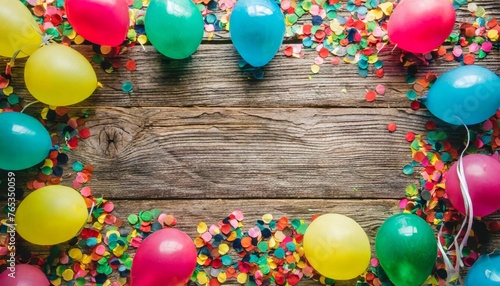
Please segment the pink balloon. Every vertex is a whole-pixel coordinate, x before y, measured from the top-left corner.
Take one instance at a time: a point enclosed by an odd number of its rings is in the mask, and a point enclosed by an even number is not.
[[[32,265],[24,264],[18,264],[13,267],[8,267],[5,271],[0,274],[0,285],[5,286],[49,286],[50,284],[47,278],[43,272],[37,267]]]
[[[498,160],[486,155],[480,154],[471,154],[463,157],[463,164],[465,176],[472,202],[474,216],[486,216],[500,209],[500,163]],[[447,194],[450,201],[457,210],[465,214],[465,208],[461,191],[457,170],[458,163],[456,161],[451,168],[447,171],[445,185]]]
[[[67,19],[77,33],[87,40],[96,44],[110,46],[115,46],[119,45],[125,40],[129,27],[129,13],[127,0],[66,0],[65,3]]]
[[[403,0],[397,5],[389,19],[388,28],[388,35],[391,42],[397,44],[401,49],[415,53],[427,53],[440,46],[450,35],[454,27],[456,15],[454,8],[449,0]]]
[[[177,286],[182,286],[186,285],[195,269],[197,262],[197,252],[193,242],[189,236],[180,230],[167,228],[155,232],[144,240],[138,249],[133,260],[131,272],[131,281],[133,286],[156,286],[160,285]]]

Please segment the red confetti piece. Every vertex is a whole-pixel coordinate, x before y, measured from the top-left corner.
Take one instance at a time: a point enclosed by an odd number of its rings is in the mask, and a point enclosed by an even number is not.
[[[411,132],[407,132],[407,134],[405,136],[405,140],[408,142],[413,142],[416,136],[415,133]]]
[[[420,102],[418,101],[412,101],[410,105],[411,109],[415,111],[419,109],[420,109]]]
[[[90,130],[86,128],[84,128],[80,130],[79,133],[80,138],[84,139],[88,139],[86,138],[90,137]]]
[[[130,71],[135,71],[136,69],[136,62],[133,60],[128,60],[125,65],[126,69]]]
[[[473,54],[466,54],[465,56],[464,54],[463,60],[466,65],[471,65],[475,62],[475,58]]]
[[[396,131],[397,127],[395,123],[389,123],[387,126],[388,131],[391,132],[391,133]]]
[[[371,90],[369,90],[365,95],[366,101],[369,102],[373,102],[376,98],[377,95],[375,91]]]
[[[436,129],[437,127],[436,123],[433,121],[427,121],[425,125],[427,130],[431,131]]]

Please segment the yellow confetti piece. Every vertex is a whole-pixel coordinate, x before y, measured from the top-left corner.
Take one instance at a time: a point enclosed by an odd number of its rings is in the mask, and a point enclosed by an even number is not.
[[[50,159],[46,159],[44,162],[43,167],[42,165],[42,169],[44,167],[48,167],[52,168],[53,166],[53,161]]]
[[[53,286],[60,286],[62,281],[61,278],[56,278],[58,279],[52,280],[50,281]]]
[[[239,274],[238,274],[237,278],[237,282],[241,284],[245,284],[248,278],[248,275],[245,273],[241,273]]]
[[[72,248],[68,253],[69,257],[77,261],[81,261],[83,257],[83,254],[80,249],[76,248]]]
[[[268,266],[272,269],[276,269],[277,267],[277,265],[272,258],[268,258]]]
[[[41,118],[45,120],[47,119],[47,115],[49,111],[49,109],[47,108],[43,108],[41,112]]]
[[[381,3],[377,6],[383,11],[383,13],[388,16],[391,14],[392,14],[393,8],[394,6],[392,2],[383,2],[385,3]]]
[[[221,244],[219,245],[219,249],[218,251],[220,255],[226,255],[224,254],[228,253],[229,249],[229,246],[226,244]]]
[[[487,34],[488,38],[492,41],[497,41],[499,38],[499,32],[496,30],[495,30],[491,29],[493,30],[489,30]]]
[[[85,40],[82,36],[78,35],[74,38],[73,42],[74,40],[74,43],[78,45],[83,43]]]
[[[200,222],[197,228],[197,232],[200,234],[202,234],[206,232],[207,232],[208,227],[207,226],[205,222]]]
[[[311,65],[311,70],[313,74],[317,74],[320,70],[320,66],[315,64]]]
[[[61,275],[64,280],[67,281],[68,281],[72,280],[74,276],[74,272],[70,269],[67,269],[63,271],[62,275]]]
[[[226,240],[232,242],[230,241],[234,241],[237,237],[237,233],[234,231],[232,231],[229,235]]]
[[[269,248],[274,249],[278,247],[279,245],[274,238],[271,237],[268,242]]]
[[[264,223],[269,224],[273,219],[273,215],[271,214],[264,214],[262,217],[262,221],[263,219]]]
[[[204,254],[200,254],[197,258],[197,263],[200,265],[204,265],[204,264],[208,258],[208,256]]]
[[[367,19],[367,21],[373,21],[374,19],[378,20],[382,18],[384,15],[384,13],[381,8],[376,8],[378,9],[373,9],[368,12],[367,17],[372,17],[372,19]]]
[[[205,272],[199,272],[196,277],[197,280],[199,284],[204,284],[208,283],[208,278]]]
[[[374,55],[370,55],[368,58],[368,63],[373,64],[379,60],[378,55],[376,54],[372,54]]]
[[[99,82],[97,83],[97,87],[102,88],[103,86],[103,84]]]
[[[333,32],[337,35],[339,35],[343,34],[345,28],[342,26],[338,20],[334,19],[333,21],[330,21],[330,27]]]
[[[127,278],[128,277],[119,277],[117,282],[122,286],[128,283]]]
[[[91,255],[84,254],[82,260],[81,259],[82,264],[87,264],[91,263],[92,259]]]
[[[9,87],[6,87],[2,90],[5,95],[8,96],[13,93],[13,87],[11,86],[7,86]]]
[[[101,46],[100,49],[101,53],[105,55],[110,53],[112,51],[112,47],[108,46]]]
[[[221,283],[222,283],[226,282],[227,278],[227,276],[225,272],[220,272],[217,277],[217,280]]]
[[[302,269],[303,268],[307,266],[307,263],[305,261],[299,260],[297,263],[297,267]]]
[[[141,35],[137,37],[137,40],[139,44],[143,45],[147,43],[148,39],[146,35]]]
[[[102,224],[104,224],[105,219],[107,214],[104,214],[104,213],[100,215],[97,219],[98,222]]]
[[[283,241],[286,237],[286,236],[282,231],[278,230],[277,232],[276,230],[275,236],[274,234],[275,239],[279,242]]]
[[[107,235],[105,236],[109,238],[111,235],[115,234],[119,237],[121,236],[119,232],[120,231],[114,230],[110,230],[112,231],[109,231],[105,234]]]
[[[76,30],[72,30],[72,32],[68,35],[66,36],[70,39],[73,40],[77,35],[75,31]]]

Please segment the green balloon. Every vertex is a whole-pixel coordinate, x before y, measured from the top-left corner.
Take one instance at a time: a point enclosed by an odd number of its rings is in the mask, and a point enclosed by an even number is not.
[[[194,3],[190,0],[151,0],[146,11],[145,18],[145,28],[147,37],[155,48],[161,53],[169,58],[178,59],[183,59],[188,57],[195,52],[201,43],[204,31],[204,25],[201,13]]]
[[[431,273],[436,262],[437,256],[437,242],[432,228],[421,218],[416,215],[403,213],[392,216],[387,219],[382,225],[378,231],[375,242],[376,254],[383,269],[394,285],[399,286],[419,286],[423,284]]]

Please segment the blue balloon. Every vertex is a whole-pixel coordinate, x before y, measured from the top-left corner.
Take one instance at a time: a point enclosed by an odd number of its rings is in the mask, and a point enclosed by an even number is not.
[[[440,119],[448,123],[461,126],[462,122],[457,117],[461,119],[467,125],[477,124],[484,121],[495,114],[500,106],[500,78],[494,73],[483,67],[474,65],[462,66],[451,70],[442,75],[432,86],[427,95],[426,105],[430,112]]]
[[[498,251],[488,255],[482,255],[474,264],[469,270],[465,282],[465,286],[474,286],[478,285],[483,286],[500,286],[500,251]]]
[[[25,169],[33,166],[39,163],[47,157],[52,146],[51,138],[47,130],[41,123],[31,116],[17,112],[4,112],[0,114],[0,169],[12,171]]]
[[[255,67],[260,67],[265,65],[272,59],[279,49],[282,43],[285,32],[285,20],[283,14],[278,6],[274,1],[268,0],[238,0],[233,8],[230,19],[230,27],[231,39],[236,49],[245,61],[249,64]]]

